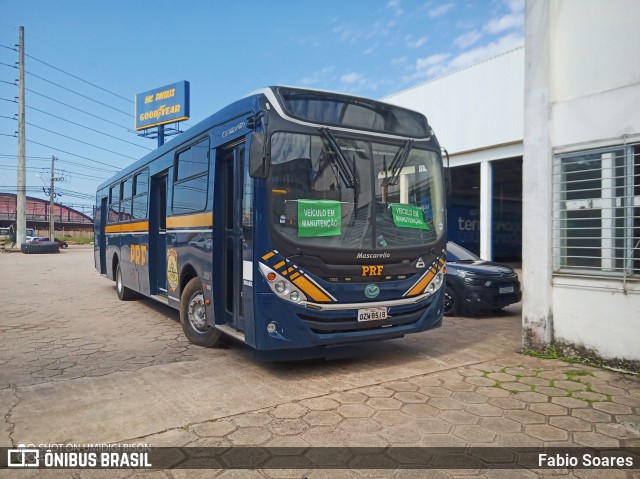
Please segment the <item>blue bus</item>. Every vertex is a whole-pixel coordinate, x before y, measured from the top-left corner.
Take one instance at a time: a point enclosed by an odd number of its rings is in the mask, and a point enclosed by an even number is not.
[[[258,357],[276,358],[325,357],[334,348],[361,342],[396,338],[442,325],[446,219],[442,157],[438,141],[423,114],[361,97],[290,87],[270,87],[258,91],[222,109],[112,177],[97,189],[95,224],[95,267],[100,274],[115,282],[118,299],[127,301],[142,294],[178,310],[184,334],[194,344],[212,348],[226,335],[252,347]]]

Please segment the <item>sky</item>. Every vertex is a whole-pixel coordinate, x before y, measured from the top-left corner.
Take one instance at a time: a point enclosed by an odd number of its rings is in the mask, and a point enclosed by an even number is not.
[[[316,2],[298,0],[226,2],[215,0],[154,0],[70,1],[0,0],[0,192],[15,192],[17,173],[17,71],[19,26],[25,26],[27,195],[45,198],[43,188],[48,181],[51,156],[56,155],[58,202],[89,211],[98,184],[156,147],[158,141],[139,137],[133,128],[134,109],[133,98],[137,94],[186,79],[191,85],[191,118],[180,126],[184,130],[254,90],[271,85],[286,85],[324,89],[378,99],[524,45],[524,0],[327,0]]]

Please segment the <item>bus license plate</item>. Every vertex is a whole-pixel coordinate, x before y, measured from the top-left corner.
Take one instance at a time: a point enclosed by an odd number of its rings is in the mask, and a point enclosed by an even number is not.
[[[513,293],[514,291],[514,286],[508,286],[504,287],[500,287],[499,292],[501,293],[499,294]]]
[[[376,308],[358,309],[358,322],[383,320],[387,319],[387,307],[383,308]]]

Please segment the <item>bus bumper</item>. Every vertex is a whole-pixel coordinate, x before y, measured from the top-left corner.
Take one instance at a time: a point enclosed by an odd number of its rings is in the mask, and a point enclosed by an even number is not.
[[[405,335],[440,327],[442,323],[442,307],[444,288],[440,288],[435,294],[419,303],[403,306],[389,308],[389,319],[382,321],[357,322],[357,310],[335,311],[319,311],[292,304],[275,297],[271,294],[259,294],[254,322],[256,330],[256,360],[276,360],[297,359],[332,356],[350,345],[363,342],[399,338]],[[271,333],[267,329],[271,323]]]

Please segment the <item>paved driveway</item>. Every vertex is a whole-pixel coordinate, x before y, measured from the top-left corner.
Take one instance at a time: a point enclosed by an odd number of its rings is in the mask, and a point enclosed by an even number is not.
[[[137,441],[153,445],[190,446],[256,445],[261,446],[513,446],[586,445],[602,447],[640,446],[640,380],[633,376],[520,355],[520,306],[515,304],[498,317],[447,318],[441,329],[387,342],[358,346],[349,359],[269,364],[255,363],[249,351],[234,343],[223,349],[203,349],[188,344],[177,321],[177,312],[149,300],[119,302],[112,283],[93,271],[92,248],[72,247],[57,255],[4,254],[0,256],[2,301],[0,323],[0,403],[4,420],[0,445],[24,443],[103,443]],[[329,477],[337,471],[307,471],[303,469],[246,471],[218,470],[205,476],[241,476]],[[150,477],[183,477],[188,470],[154,471]],[[371,476],[373,472],[352,470],[335,477]],[[409,471],[381,470],[378,477],[401,476]],[[626,477],[626,471],[611,471],[606,477]],[[477,470],[488,477],[506,471]],[[454,475],[452,471],[430,470],[429,474]],[[92,477],[90,472],[80,471],[79,477]]]

